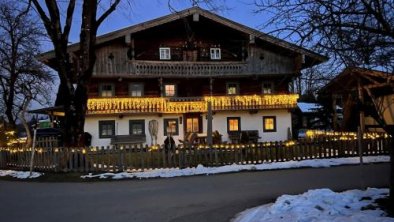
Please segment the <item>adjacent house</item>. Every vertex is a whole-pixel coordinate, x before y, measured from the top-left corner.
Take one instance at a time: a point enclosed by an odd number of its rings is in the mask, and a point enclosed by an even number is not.
[[[207,135],[208,116],[212,116],[212,130],[221,135],[222,141],[239,142],[237,137],[243,132],[250,132],[260,141],[272,141],[288,139],[291,128],[291,110],[297,106],[298,94],[292,93],[292,81],[300,74],[301,70],[318,64],[326,60],[326,57],[237,23],[197,7],[185,10],[97,37],[97,59],[89,91],[88,109],[84,130],[92,135],[92,146],[105,146],[125,138],[150,145],[163,142],[170,134],[176,143],[194,132],[202,142]],[[42,55],[43,61],[50,65],[54,55],[52,51]],[[78,44],[68,46],[72,57],[78,49]]]
[[[333,129],[345,131],[356,131],[359,126],[362,131],[379,132],[383,132],[382,124],[378,124],[379,116],[383,118],[388,126],[394,127],[394,78],[392,73],[356,67],[349,67],[344,70],[332,80],[323,88],[319,92],[321,101],[326,103],[327,107],[335,107],[338,105],[343,107],[343,115],[338,116],[337,110],[331,109],[333,113]]]

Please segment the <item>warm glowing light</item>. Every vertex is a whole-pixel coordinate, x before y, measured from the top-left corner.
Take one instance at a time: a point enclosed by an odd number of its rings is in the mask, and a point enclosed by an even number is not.
[[[221,96],[205,97],[198,101],[173,101],[169,98],[95,98],[89,99],[87,105],[89,114],[124,113],[177,113],[200,112],[207,112],[207,105],[209,101],[211,102],[213,111],[220,110],[241,110],[279,108],[291,108],[295,107],[298,98],[298,94],[284,94],[282,95],[263,95],[241,96]]]

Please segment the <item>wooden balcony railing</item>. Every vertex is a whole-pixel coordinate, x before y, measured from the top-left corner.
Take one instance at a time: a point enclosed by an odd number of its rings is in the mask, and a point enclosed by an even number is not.
[[[224,76],[244,74],[249,73],[250,69],[246,62],[193,62],[171,61],[126,61],[126,62],[117,64],[103,63],[97,63],[95,67],[94,74],[96,76],[109,76],[114,75],[118,76],[120,75],[127,76],[129,75],[145,77],[153,76],[158,77],[192,76],[218,76],[216,75]]]
[[[209,100],[211,102],[213,111],[230,110],[249,110],[272,109],[295,108],[298,97],[298,94],[281,94],[279,95],[262,95],[240,96],[221,96],[203,97],[190,99],[186,97],[184,98],[93,98],[88,100],[88,114],[109,114],[132,113],[178,113],[201,112],[207,112]]]

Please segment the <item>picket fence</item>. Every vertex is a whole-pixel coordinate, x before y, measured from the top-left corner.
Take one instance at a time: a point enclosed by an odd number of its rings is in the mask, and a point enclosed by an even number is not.
[[[79,148],[73,147],[35,148],[34,169],[39,171],[66,172],[74,171],[81,172],[113,172],[167,168],[179,168],[194,167],[200,164],[207,166],[221,166],[231,164],[253,164],[324,158],[333,158],[358,156],[358,141],[354,139],[341,140],[321,137],[313,140],[306,140],[249,144],[224,144],[209,146],[203,145],[179,146],[147,146],[139,145],[96,147],[85,147]],[[25,170],[29,169],[32,151],[28,148],[0,148],[0,169],[12,169]],[[388,155],[392,138],[386,137],[362,140],[363,155]]]

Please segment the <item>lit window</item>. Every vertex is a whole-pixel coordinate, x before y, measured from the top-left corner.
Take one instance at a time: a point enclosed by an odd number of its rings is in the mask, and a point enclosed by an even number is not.
[[[266,116],[264,117],[263,118],[263,131],[266,132],[276,132],[276,117],[274,116]]]
[[[99,93],[101,97],[113,97],[115,93],[115,89],[114,84],[101,84],[99,87]]]
[[[195,118],[187,118],[186,121],[186,132],[197,133],[199,133],[199,118],[197,117],[193,117]]]
[[[159,52],[160,54],[160,60],[170,60],[171,58],[171,52],[170,48],[160,48]]]
[[[227,131],[230,132],[235,132],[240,131],[240,117],[228,117],[227,120]]]
[[[239,84],[237,83],[227,83],[227,95],[235,95],[239,94]]]
[[[130,135],[144,135],[145,133],[145,121],[143,120],[131,120],[129,121],[130,129]]]
[[[176,96],[176,85],[174,84],[165,84],[164,87],[164,96],[170,97],[175,96]]]
[[[273,92],[273,83],[271,82],[263,82],[262,85],[262,93],[265,94],[272,94]]]
[[[142,83],[131,83],[129,86],[129,95],[133,97],[139,97],[143,96],[144,86]]]
[[[165,136],[170,135],[178,135],[178,119],[164,119],[164,134]]]
[[[110,138],[115,135],[115,121],[113,120],[109,120],[107,121],[99,121],[99,138]]]
[[[221,49],[219,48],[210,48],[210,58],[213,60],[220,60],[221,58]]]

